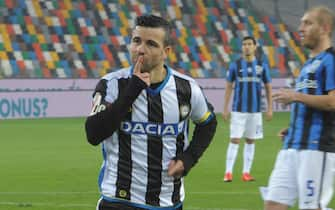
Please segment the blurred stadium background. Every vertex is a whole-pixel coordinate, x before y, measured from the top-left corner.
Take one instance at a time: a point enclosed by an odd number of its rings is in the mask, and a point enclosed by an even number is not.
[[[255,36],[259,44],[259,55],[268,60],[273,77],[286,77],[297,73],[300,66],[306,59],[306,53],[299,44],[299,36],[296,30],[299,22],[300,17],[305,9],[313,5],[323,3],[335,9],[335,2],[331,0],[298,0],[294,1],[286,0],[213,0],[209,1],[201,0],[145,0],[141,1],[131,0],[92,0],[78,1],[62,0],[58,1],[42,0],[0,0],[0,77],[5,78],[98,78],[110,71],[130,65],[129,57],[127,53],[127,44],[130,38],[128,34],[135,16],[146,13],[155,13],[165,17],[172,21],[176,29],[173,34],[176,41],[175,50],[169,57],[169,63],[173,67],[196,78],[220,78],[225,77],[225,71],[230,61],[240,56],[241,38],[246,35]]]
[[[158,14],[171,20],[175,27],[173,35],[175,39],[174,52],[169,55],[168,64],[181,72],[193,76],[203,86],[210,100],[219,100],[217,107],[222,107],[226,69],[229,63],[240,56],[241,38],[246,35],[255,36],[259,44],[257,55],[268,61],[274,81],[274,88],[279,88],[287,85],[286,79],[298,74],[300,67],[306,59],[307,51],[301,48],[297,29],[302,12],[313,5],[323,4],[335,10],[335,0],[144,0],[0,0],[0,173],[0,210],[19,210],[23,209],[42,210],[80,210],[93,209],[99,195],[96,182],[101,161],[100,148],[90,146],[86,143],[83,128],[85,114],[89,111],[91,94],[97,79],[106,73],[131,64],[126,48],[130,38],[128,34],[137,15],[148,13]],[[289,113],[275,113],[273,121],[265,123],[265,138],[257,147],[253,173],[257,180],[253,183],[247,184],[240,181],[241,157],[237,160],[236,181],[227,185],[222,182],[226,149],[228,138],[228,125],[223,123],[218,112],[219,125],[218,131],[212,144],[199,163],[187,177],[185,210],[261,210],[263,205],[258,188],[266,185],[280,144],[276,136],[279,129],[287,125]],[[275,110],[286,111],[290,108],[275,104]],[[12,118],[40,118],[28,119],[2,120]],[[329,207],[335,207],[334,199]],[[39,119],[49,117],[52,119]]]

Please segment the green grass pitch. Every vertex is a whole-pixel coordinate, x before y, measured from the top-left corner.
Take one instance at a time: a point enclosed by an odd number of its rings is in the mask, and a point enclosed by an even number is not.
[[[0,155],[0,210],[93,210],[99,196],[97,184],[97,178],[101,163],[101,151],[100,146],[96,147],[90,146],[86,141],[84,131],[84,118],[58,118],[54,119],[8,120],[0,120],[0,134],[1,138]],[[243,143],[241,144],[236,165],[234,171],[234,180],[230,183],[224,183],[222,180],[225,168],[226,149],[229,141],[228,123],[223,123],[221,115],[217,115],[219,122],[215,138],[199,162],[185,179],[186,197],[184,205],[184,210],[263,210],[263,203],[260,196],[259,187],[266,185],[277,153],[281,146],[279,139],[276,135],[280,129],[288,125],[289,113],[275,113],[272,121],[268,122],[264,121],[264,139],[257,142],[255,157],[252,173],[256,180],[255,182],[245,183],[241,181]],[[331,208],[335,206],[335,202],[332,200]]]

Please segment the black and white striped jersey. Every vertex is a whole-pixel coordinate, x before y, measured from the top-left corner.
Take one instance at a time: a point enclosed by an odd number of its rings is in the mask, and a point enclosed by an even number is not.
[[[197,124],[205,124],[214,116],[209,108],[206,99],[197,83],[191,78],[165,66],[167,73],[165,80],[153,89],[149,88],[144,89],[136,99],[129,110],[126,117],[122,122],[118,130],[102,142],[102,150],[104,159],[99,177],[99,185],[102,196],[105,200],[130,202],[136,206],[144,206],[150,210],[150,206],[171,207],[179,205],[184,199],[184,194],[183,178],[174,178],[167,175],[169,161],[188,148],[188,124],[190,119]],[[132,66],[108,74],[101,79],[96,88],[95,93],[100,92],[104,100],[109,103],[113,103],[120,95],[124,94],[125,88],[132,75]]]

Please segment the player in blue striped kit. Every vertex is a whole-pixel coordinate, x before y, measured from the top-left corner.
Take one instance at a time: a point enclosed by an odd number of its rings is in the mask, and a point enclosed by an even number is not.
[[[283,129],[281,133],[283,140],[283,148],[278,154],[275,166],[270,177],[268,191],[265,197],[266,200],[265,205],[265,210],[285,210],[294,205],[297,198],[299,198],[299,209],[326,209],[332,197],[334,188],[335,164],[335,52],[331,42],[335,21],[335,13],[326,7],[320,6],[309,9],[301,19],[299,29],[302,45],[310,50],[310,56],[302,68],[299,76],[296,80],[295,91],[291,90],[281,90],[273,94],[273,100],[286,104],[291,104],[291,111],[290,124],[288,129]]]
[[[230,65],[227,76],[225,95],[224,102],[223,119],[228,122],[229,114],[229,107],[230,98],[233,88],[233,84],[235,85],[233,103],[231,115],[230,134],[231,141],[230,142],[227,150],[226,165],[226,170],[224,178],[224,182],[231,182],[233,169],[237,155],[241,137],[246,137],[246,143],[244,146],[244,161],[242,179],[244,181],[253,181],[254,179],[250,174],[251,167],[253,162],[255,147],[254,140],[263,138],[262,118],[261,109],[261,97],[262,83],[264,83],[268,108],[266,114],[266,119],[271,121],[272,117],[271,79],[270,76],[269,68],[266,62],[256,58],[255,53],[257,46],[256,41],[253,37],[247,36],[242,40],[242,51],[243,57]]]

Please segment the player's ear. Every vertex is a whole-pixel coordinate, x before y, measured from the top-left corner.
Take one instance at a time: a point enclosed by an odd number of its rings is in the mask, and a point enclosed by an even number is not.
[[[172,46],[170,45],[168,45],[164,47],[164,52],[165,56],[164,54],[164,59],[166,59],[171,51],[172,50]]]
[[[330,34],[331,30],[331,26],[328,24],[323,24],[321,27],[322,32],[328,35]]]

